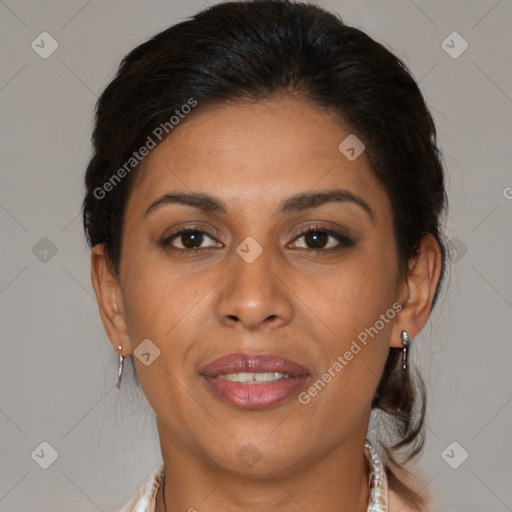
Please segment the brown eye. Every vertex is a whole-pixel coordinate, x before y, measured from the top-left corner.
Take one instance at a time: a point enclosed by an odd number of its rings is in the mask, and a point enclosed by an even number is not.
[[[330,236],[324,232],[316,231],[308,231],[304,236],[305,243],[311,248],[317,249],[320,248],[324,248]]]
[[[163,247],[170,245],[174,248],[184,250],[196,250],[200,249],[203,243],[208,238],[214,242],[214,239],[207,233],[203,231],[195,229],[186,229],[172,235],[164,240],[162,243]],[[215,247],[215,242],[211,245],[205,247]]]
[[[354,245],[352,241],[347,237],[341,234],[328,229],[318,228],[309,228],[303,231],[300,236],[295,239],[297,240],[304,239],[303,245],[297,248],[302,248],[326,252],[330,250],[337,250],[345,247],[349,247]]]

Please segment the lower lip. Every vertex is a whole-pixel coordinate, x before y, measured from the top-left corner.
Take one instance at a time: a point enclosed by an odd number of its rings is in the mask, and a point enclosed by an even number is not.
[[[233,406],[241,409],[254,410],[262,409],[270,407],[297,393],[307,379],[307,376],[293,377],[278,380],[273,382],[253,384],[244,384],[223,379],[204,376],[205,379],[211,390],[224,401]]]

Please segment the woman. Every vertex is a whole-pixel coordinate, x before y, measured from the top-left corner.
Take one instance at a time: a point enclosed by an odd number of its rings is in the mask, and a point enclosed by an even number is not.
[[[413,375],[408,356],[410,344],[425,325],[437,297],[445,264],[445,249],[440,224],[446,203],[443,170],[434,123],[417,85],[402,62],[380,44],[319,7],[282,0],[220,3],[162,32],[129,53],[98,102],[93,139],[94,153],[87,170],[84,225],[91,248],[92,279],[105,329],[119,357],[118,385],[121,379],[124,359],[131,355],[143,391],[155,413],[163,460],[122,511],[232,511],[291,510],[398,511],[425,509],[425,501],[408,482],[398,457],[411,457],[422,449],[425,399],[422,381]],[[388,428],[382,438],[370,439],[369,425]]]

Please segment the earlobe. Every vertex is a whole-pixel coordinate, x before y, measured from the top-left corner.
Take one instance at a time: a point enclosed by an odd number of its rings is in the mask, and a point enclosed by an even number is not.
[[[401,288],[401,298],[402,310],[397,314],[390,342],[391,347],[402,347],[401,336],[402,331],[406,331],[410,339],[418,335],[427,322],[432,306],[434,296],[440,279],[442,263],[441,249],[438,242],[431,234],[427,234],[421,240],[417,256],[410,262],[408,274]]]
[[[117,277],[113,272],[109,263],[107,254],[103,244],[96,244],[91,251],[91,278],[104,328],[115,351],[119,354],[119,346],[122,346],[122,355],[127,357],[131,352],[124,311],[120,294],[119,281]]]

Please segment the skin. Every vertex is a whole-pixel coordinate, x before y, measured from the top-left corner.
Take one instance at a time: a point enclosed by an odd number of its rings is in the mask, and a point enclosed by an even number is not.
[[[160,486],[155,510],[163,511],[163,491],[167,512],[194,509],[203,512],[223,510],[260,512],[277,509],[284,512],[349,510],[365,512],[368,500],[367,470],[363,450],[372,401],[390,346],[401,347],[400,331],[406,330],[411,340],[421,331],[428,318],[441,267],[440,249],[432,237],[427,234],[405,280],[400,282],[389,198],[374,176],[364,153],[351,162],[337,148],[351,131],[332,116],[298,99],[283,96],[261,101],[198,109],[177,127],[168,138],[148,155],[128,202],[125,218],[119,279],[110,270],[103,245],[92,248],[92,279],[105,329],[117,354],[119,344],[126,358],[148,337],[160,350],[160,355],[147,367],[134,357],[137,373],[147,399],[155,411],[165,469],[165,492]],[[397,302],[404,308],[305,406],[293,396],[267,409],[244,412],[215,398],[198,372],[202,365],[232,352],[277,354],[302,364],[311,372],[305,391],[345,352],[364,329],[371,326]],[[332,201],[310,209],[283,214],[277,213],[279,203],[293,194],[333,189],[344,188],[368,204],[373,215],[354,202]],[[227,214],[200,211],[186,204],[164,204],[145,215],[147,207],[167,192],[202,192],[226,202]],[[166,248],[159,242],[185,227],[200,228],[210,234],[195,242],[200,250],[182,249],[194,243],[188,236],[177,236]],[[254,262],[248,264],[235,250],[248,235],[254,238],[264,251]],[[299,230],[317,226],[348,235],[354,244],[346,246],[326,235],[318,241]],[[256,446],[262,456],[251,468],[243,464],[236,453],[249,442]]]

